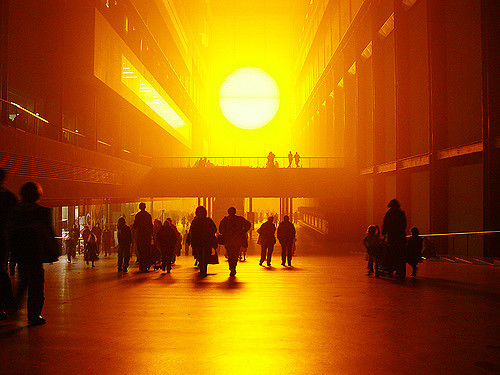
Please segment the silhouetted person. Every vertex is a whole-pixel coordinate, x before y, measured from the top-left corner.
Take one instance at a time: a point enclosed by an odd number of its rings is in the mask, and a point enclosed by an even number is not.
[[[28,288],[28,299],[27,303],[28,313],[28,325],[32,326],[44,324],[45,320],[41,315],[44,302],[44,272],[43,263],[51,263],[57,261],[61,251],[52,227],[51,209],[40,206],[37,202],[43,193],[41,188],[37,183],[29,182],[22,186],[21,193],[22,201],[16,207],[8,224],[8,245],[11,252],[18,265],[20,278],[17,290],[17,299],[19,304]]]
[[[387,258],[389,269],[389,275],[391,276],[394,268],[399,278],[404,279],[405,275],[405,261],[403,255],[406,239],[406,228],[407,222],[405,212],[401,210],[399,201],[393,198],[388,205],[389,209],[385,215],[382,230],[382,235],[387,236],[388,251]]]
[[[293,159],[293,155],[291,151],[290,151],[288,155],[288,162],[289,160],[288,168],[291,168],[292,167]]]
[[[104,253],[104,256],[111,255],[111,247],[113,246],[114,242],[113,233],[110,229],[108,225],[105,225],[105,227],[102,233],[102,238],[101,242],[102,246],[102,249]]]
[[[286,263],[289,266],[291,266],[292,255],[292,246],[295,238],[296,232],[294,225],[290,221],[288,215],[285,215],[282,222],[279,225],[277,231],[277,237],[281,245],[282,249],[282,260],[281,265],[285,266]]]
[[[270,168],[274,168],[275,166],[275,161],[274,163],[275,158],[275,154],[271,152],[270,151],[267,157],[267,167]]]
[[[410,231],[411,235],[407,241],[405,254],[406,262],[412,266],[412,272],[411,276],[416,277],[418,267],[416,265],[422,261],[423,238],[419,236],[419,231],[417,227],[412,227]]]
[[[195,215],[196,215],[191,224],[187,239],[187,243],[190,244],[193,249],[193,253],[196,253],[200,271],[200,277],[207,277],[207,270],[208,258],[212,251],[212,247],[216,241],[215,236],[217,228],[212,219],[207,217],[207,212],[206,208],[202,206],[198,206],[195,211]]]
[[[166,220],[170,225],[173,229],[176,235],[176,242],[174,250],[174,255],[171,263],[175,263],[176,256],[180,256],[181,251],[182,247],[182,236],[178,230],[176,225],[173,222],[171,218],[167,218]]]
[[[78,223],[77,224],[76,220],[70,232],[72,237],[75,239],[75,257],[76,255],[76,251],[78,248],[78,253],[80,253],[80,237],[81,235]]]
[[[91,231],[88,225],[85,225],[82,231],[81,235],[85,245],[86,242],[88,242]]]
[[[261,226],[257,231],[261,237],[259,239],[261,247],[261,256],[260,260],[259,265],[262,265],[267,259],[267,265],[271,267],[271,259],[275,243],[276,243],[275,233],[276,229],[273,216],[269,216],[267,221],[261,225]]]
[[[246,233],[251,227],[251,223],[243,217],[236,215],[236,211],[235,207],[229,207],[227,216],[222,219],[219,226],[219,233],[223,236],[223,240],[228,256],[228,261],[230,272],[230,276],[232,277],[236,275],[236,267],[239,255],[240,249],[245,243],[245,237]]]
[[[151,216],[146,210],[146,203],[140,203],[139,206],[140,211],[135,216],[133,227],[135,231],[136,245],[136,250],[139,263],[139,268],[140,272],[146,272],[149,266],[151,247],[151,243],[153,232],[153,225]]]
[[[126,272],[129,264],[130,256],[130,250],[132,242],[132,235],[130,227],[126,225],[126,220],[121,216],[118,221],[117,227],[118,231],[117,235],[118,241],[118,272]]]
[[[300,158],[300,156],[297,151],[294,156],[296,167],[299,168]]]
[[[11,192],[3,187],[6,176],[6,174],[4,170],[0,168],[0,320],[7,318],[7,314],[15,312],[16,308],[12,290],[12,287],[7,268],[7,262],[9,257],[9,253],[7,249],[6,242],[5,233],[7,222],[16,206],[17,200],[16,196]],[[12,258],[10,263],[16,265]]]
[[[162,259],[161,268],[163,271],[167,270],[167,273],[170,273],[171,268],[177,239],[176,233],[172,225],[166,220],[163,225],[159,228],[156,237],[157,245],[161,253]]]
[[[375,276],[378,277],[379,275],[379,270],[380,248],[382,241],[380,234],[379,226],[374,225],[370,225],[367,230],[366,236],[363,238],[363,243],[367,251],[368,257],[368,275],[371,275],[374,271],[374,263],[375,265]]]
[[[97,254],[99,254],[102,237],[102,230],[98,221],[93,227],[91,231],[95,236],[96,238]]]
[[[97,238],[95,234],[91,233],[88,240],[85,245],[84,250],[84,260],[88,266],[90,261],[93,267],[95,267],[94,262],[99,259],[97,254],[98,254]]]
[[[77,226],[74,223],[74,225],[70,230],[68,234],[68,237],[66,241],[66,250],[68,262],[71,263],[72,258],[75,259],[76,257],[76,248],[78,240],[80,234]]]

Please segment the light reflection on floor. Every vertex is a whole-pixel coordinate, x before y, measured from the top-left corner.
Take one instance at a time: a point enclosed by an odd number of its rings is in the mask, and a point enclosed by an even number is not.
[[[422,265],[420,279],[401,285],[390,280],[370,278],[364,275],[364,257],[344,255],[335,257],[296,257],[292,270],[280,266],[278,249],[271,268],[259,267],[256,254],[239,264],[237,278],[229,280],[226,262],[210,267],[208,279],[200,280],[196,277],[191,257],[180,257],[170,276],[159,273],[137,274],[135,268],[125,275],[116,274],[114,258],[98,261],[95,269],[86,266],[81,259],[71,266],[62,261],[46,268],[46,304],[44,315],[49,322],[45,326],[26,329],[24,319],[0,323],[0,373],[115,374],[319,374],[434,373],[438,367],[441,373],[476,373],[479,369],[474,363],[480,361],[495,363],[498,349],[494,332],[498,332],[498,268],[430,262]]]

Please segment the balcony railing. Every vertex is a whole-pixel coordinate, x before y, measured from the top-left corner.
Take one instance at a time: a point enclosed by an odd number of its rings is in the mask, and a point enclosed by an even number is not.
[[[342,168],[344,163],[344,159],[340,157],[301,157],[297,166],[295,159],[290,163],[288,157],[274,157],[274,164],[270,164],[267,157],[177,157],[152,158],[152,163],[153,167],[162,168],[199,168],[222,167],[236,167],[259,168]]]

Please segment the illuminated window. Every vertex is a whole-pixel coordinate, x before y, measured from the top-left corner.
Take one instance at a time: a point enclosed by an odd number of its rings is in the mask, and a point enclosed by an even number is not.
[[[128,17],[125,17],[125,30],[128,34],[129,30],[129,21]]]
[[[185,127],[186,123],[174,110],[167,102],[167,101],[138,71],[123,55],[122,58],[122,83],[131,90],[150,108],[171,126],[178,130]]]

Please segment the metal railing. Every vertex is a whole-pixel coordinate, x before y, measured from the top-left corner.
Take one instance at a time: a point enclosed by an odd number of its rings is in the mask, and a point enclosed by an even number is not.
[[[486,236],[500,236],[500,231],[472,231],[470,232],[442,233],[432,234],[421,234],[420,236],[429,240],[431,244],[439,254],[456,256],[456,255],[469,257],[471,255],[470,246],[479,247],[483,248],[484,241]],[[473,256],[479,256],[478,254]]]
[[[152,166],[160,168],[199,168],[222,167],[237,167],[260,168],[341,168],[344,166],[344,159],[341,157],[301,157],[297,167],[295,160],[290,163],[288,157],[274,157],[274,166],[270,166],[267,157],[176,157],[161,157],[152,159]]]
[[[30,133],[41,135],[46,135],[54,131],[54,129],[49,123],[49,121],[42,117],[37,113],[35,113],[24,107],[16,103],[0,98],[1,116],[0,122],[6,125],[12,126]]]

